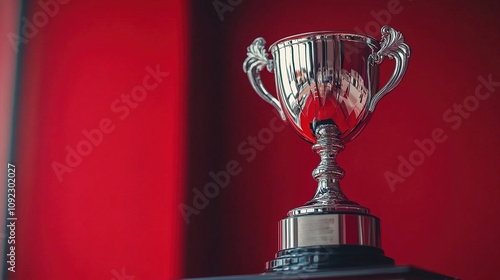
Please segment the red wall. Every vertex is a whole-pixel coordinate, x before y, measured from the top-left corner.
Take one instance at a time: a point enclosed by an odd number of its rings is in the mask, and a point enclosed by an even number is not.
[[[277,221],[312,197],[316,185],[310,174],[320,160],[309,145],[281,123],[272,108],[255,94],[241,68],[248,44],[261,35],[269,44],[288,35],[315,30],[358,30],[371,34],[384,21],[402,32],[413,51],[407,74],[398,88],[380,102],[368,127],[339,155],[339,163],[347,172],[341,183],[346,194],[382,219],[383,249],[400,264],[410,264],[465,279],[500,279],[496,266],[500,257],[500,227],[496,220],[500,211],[499,125],[500,85],[483,86],[474,97],[482,78],[500,81],[498,47],[499,6],[491,1],[360,0],[348,1],[245,1],[241,0],[173,1],[44,1],[59,4],[45,23],[23,43],[16,143],[17,190],[16,273],[7,273],[13,279],[162,279],[199,276],[260,273],[277,249]],[[435,129],[442,129],[446,137],[413,169],[402,175],[397,166],[419,152],[417,142],[431,137]],[[214,188],[210,198],[193,201],[206,185],[215,186],[215,177],[227,177],[224,188]],[[38,1],[28,1],[26,18],[34,22],[36,13],[43,10]],[[384,176],[388,171],[400,176],[399,182],[390,185]],[[272,74],[262,73],[268,89],[274,91]],[[382,79],[389,77],[393,64],[385,62]],[[151,80],[149,67],[166,73]],[[261,143],[265,129],[273,131],[266,144]],[[250,143],[255,136],[262,146],[254,146]],[[464,112],[454,111],[466,101]]]
[[[16,253],[16,272],[7,274],[14,279],[133,279],[170,279],[182,276],[182,254],[183,232],[176,204],[183,198],[185,123],[186,32],[187,24],[185,1],[109,1],[42,1],[55,3],[47,9],[53,14],[44,25],[40,11],[45,11],[38,1],[28,1],[26,18],[35,25],[37,31],[27,31],[22,60],[21,93],[19,97],[19,117],[17,142],[18,210]]]

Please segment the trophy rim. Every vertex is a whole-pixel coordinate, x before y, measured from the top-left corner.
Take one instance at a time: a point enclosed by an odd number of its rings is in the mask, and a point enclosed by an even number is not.
[[[273,43],[269,48],[272,53],[274,49],[278,49],[292,45],[299,44],[306,42],[321,40],[326,40],[335,38],[344,41],[348,41],[361,42],[366,43],[376,50],[380,49],[380,43],[378,40],[371,36],[354,32],[340,31],[316,31],[312,32],[309,32],[292,35],[281,39]]]

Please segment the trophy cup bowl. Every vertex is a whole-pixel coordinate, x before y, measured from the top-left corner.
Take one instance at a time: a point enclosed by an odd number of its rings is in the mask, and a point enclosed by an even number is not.
[[[313,198],[303,206],[290,210],[287,215],[279,224],[279,249],[275,259],[265,264],[268,272],[314,270],[330,268],[381,265],[394,265],[393,260],[385,256],[380,245],[380,222],[378,218],[370,214],[368,209],[347,198],[340,189],[339,181],[345,173],[336,163],[336,155],[344,148],[344,144],[355,138],[367,123],[378,101],[399,84],[407,68],[410,50],[401,33],[385,25],[381,30],[382,38],[380,42],[368,35],[342,32],[317,32],[301,34],[282,39],[271,45],[270,49],[273,59],[268,58],[264,38],[258,38],[249,46],[243,67],[254,90],[280,113],[281,118],[289,123],[297,134],[313,145],[313,150],[321,156],[321,162],[313,172],[313,176],[318,182],[317,190]],[[379,66],[386,57],[395,61],[395,69],[385,86],[379,89]],[[265,67],[274,73],[278,99],[265,90],[259,72]]]

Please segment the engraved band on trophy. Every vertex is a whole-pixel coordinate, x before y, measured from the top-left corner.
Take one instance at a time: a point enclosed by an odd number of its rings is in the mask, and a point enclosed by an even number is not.
[[[384,255],[380,243],[380,222],[378,218],[370,214],[368,209],[347,198],[340,189],[339,181],[345,173],[336,163],[336,155],[344,148],[344,144],[356,137],[367,123],[379,100],[398,85],[405,73],[411,52],[401,33],[385,25],[381,30],[382,38],[380,42],[368,35],[340,32],[323,32],[300,34],[282,39],[271,45],[269,49],[273,59],[268,58],[264,38],[258,38],[249,46],[243,67],[255,91],[266,101],[271,104],[302,138],[313,144],[312,148],[322,159],[312,174],[318,183],[317,191],[312,199],[303,206],[290,210],[285,218],[279,222],[279,248],[275,259],[266,264],[266,271],[287,271],[374,265],[393,265],[394,261]],[[395,70],[385,86],[378,89],[379,65],[386,57],[395,61]],[[264,88],[259,73],[265,66],[269,72],[274,70],[278,100]]]

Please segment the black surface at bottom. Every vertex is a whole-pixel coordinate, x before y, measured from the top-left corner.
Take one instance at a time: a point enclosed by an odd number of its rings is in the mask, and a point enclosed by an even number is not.
[[[288,272],[268,272],[261,274],[234,276],[213,277],[190,279],[193,280],[249,280],[253,279],[262,280],[284,280],[288,279],[293,280],[303,279],[326,280],[396,280],[458,280],[458,278],[443,275],[431,272],[421,269],[409,266],[391,266],[387,267],[379,267],[349,268],[325,270],[309,272],[302,271]]]
[[[394,260],[385,256],[383,250],[373,247],[368,246],[346,245],[338,245],[336,246],[312,246],[283,250],[278,252],[275,259],[267,263],[267,272],[292,271],[311,271],[338,268],[357,267],[380,266],[394,266]]]

